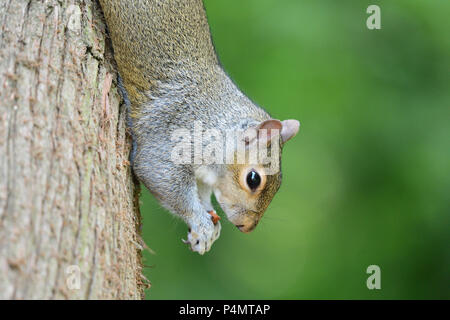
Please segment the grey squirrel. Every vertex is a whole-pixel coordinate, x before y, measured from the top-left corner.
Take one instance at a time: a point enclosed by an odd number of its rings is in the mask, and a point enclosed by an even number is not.
[[[190,228],[186,242],[193,251],[203,254],[210,250],[213,243],[220,235],[221,225],[211,203],[212,192],[230,221],[243,232],[250,232],[255,228],[281,184],[281,170],[269,174],[264,164],[249,162],[248,151],[256,146],[266,146],[269,153],[281,159],[282,146],[298,132],[300,123],[296,120],[277,121],[242,93],[227,75],[221,66],[214,49],[204,6],[202,0],[100,0],[112,41],[115,59],[131,106],[129,112],[135,149],[132,164],[135,174],[165,208],[182,218]],[[195,123],[200,123],[204,129],[212,128],[222,132],[232,130],[255,131],[255,135],[246,136],[243,151],[237,148],[233,151],[232,162],[207,164],[203,163],[174,163],[173,151],[177,143],[173,138],[173,132],[181,128],[193,129]],[[243,152],[244,162],[235,161]],[[274,141],[281,147],[274,150]]]

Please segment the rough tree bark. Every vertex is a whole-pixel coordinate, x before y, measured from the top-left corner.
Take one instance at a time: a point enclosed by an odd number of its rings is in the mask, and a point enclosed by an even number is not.
[[[99,4],[91,0],[0,0],[0,275],[0,299],[54,298],[60,299],[106,298],[131,299],[142,298],[145,282],[141,272],[141,242],[139,234],[140,222],[137,200],[138,186],[133,179],[128,161],[130,142],[125,130],[125,110],[115,84],[116,78],[110,46],[105,35],[105,25]],[[79,274],[80,288],[76,288]]]

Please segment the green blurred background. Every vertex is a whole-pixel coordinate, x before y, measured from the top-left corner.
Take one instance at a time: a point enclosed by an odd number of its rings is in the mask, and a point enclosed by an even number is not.
[[[206,0],[206,8],[218,54],[226,70],[246,94],[277,118],[297,118],[302,124],[299,135],[285,146],[283,157],[283,184],[258,227],[252,234],[242,234],[224,218],[221,236],[208,254],[201,256],[188,250],[180,240],[186,236],[187,228],[182,222],[162,209],[146,189],[142,191],[143,239],[157,254],[144,253],[145,273],[153,285],[146,295],[151,299],[269,299],[450,298],[450,0],[394,0],[384,1],[346,0]],[[371,3],[381,6],[382,30],[368,30],[366,9]],[[381,290],[368,290],[366,269],[371,263],[381,267]]]

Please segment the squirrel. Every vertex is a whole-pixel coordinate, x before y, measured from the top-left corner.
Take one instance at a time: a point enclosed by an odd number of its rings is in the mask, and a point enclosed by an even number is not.
[[[283,144],[297,134],[300,124],[297,120],[277,121],[243,94],[225,72],[218,59],[212,40],[203,0],[100,0],[111,40],[120,80],[124,88],[124,99],[129,106],[128,114],[133,142],[131,154],[131,163],[134,173],[166,209],[182,218],[189,228],[186,242],[192,251],[202,254],[208,251],[220,234],[221,226],[211,202],[212,192],[228,219],[241,231],[247,233],[255,228],[281,184],[281,170],[270,173],[263,163],[249,162],[248,152],[256,146],[267,146],[268,153],[280,160]],[[224,163],[174,163],[173,151],[177,143],[173,138],[173,132],[180,128],[193,129],[196,122],[204,128],[212,128],[220,132],[233,131],[256,132],[245,136],[242,150],[233,145],[231,161]],[[238,156],[243,156],[244,161],[237,161]],[[275,142],[281,147],[275,149]]]

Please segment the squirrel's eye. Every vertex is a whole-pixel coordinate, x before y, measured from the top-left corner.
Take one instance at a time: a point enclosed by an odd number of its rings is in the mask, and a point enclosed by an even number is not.
[[[252,171],[248,173],[246,180],[247,184],[252,191],[253,189],[253,191],[257,189],[261,182],[261,178],[259,174],[256,171],[252,170]]]

